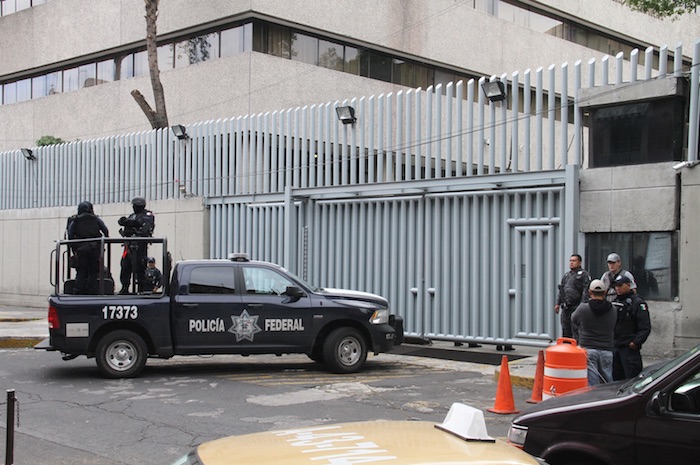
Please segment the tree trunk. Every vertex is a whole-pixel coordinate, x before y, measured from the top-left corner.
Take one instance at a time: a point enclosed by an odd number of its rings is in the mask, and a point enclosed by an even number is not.
[[[155,103],[155,112],[150,106],[143,95],[137,90],[133,90],[131,94],[148,119],[153,129],[167,128],[169,125],[166,108],[164,92],[160,77],[157,54],[157,21],[159,0],[145,0],[147,30],[146,41],[150,77]]]

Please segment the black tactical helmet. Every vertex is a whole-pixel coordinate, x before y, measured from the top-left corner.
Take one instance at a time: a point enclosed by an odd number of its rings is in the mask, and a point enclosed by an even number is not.
[[[86,213],[90,212],[91,214],[93,210],[92,204],[90,202],[86,201],[82,201],[78,206],[78,214]]]
[[[132,199],[132,202],[131,202],[134,207],[144,207],[146,206],[146,202],[145,198],[141,197],[136,197]]]

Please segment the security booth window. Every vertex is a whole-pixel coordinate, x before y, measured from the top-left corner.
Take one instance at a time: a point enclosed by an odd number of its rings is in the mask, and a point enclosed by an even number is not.
[[[638,294],[648,300],[673,300],[678,294],[678,255],[677,232],[637,232],[633,233],[599,233],[586,235],[586,261],[591,277],[599,277],[608,271],[606,259],[610,253],[617,253],[621,258],[621,268],[631,272],[635,279]]]
[[[680,98],[670,98],[595,108],[590,109],[588,121],[589,125],[590,159],[589,164],[590,168],[676,161],[681,160],[683,149],[683,130],[685,123],[684,111],[686,102]]]

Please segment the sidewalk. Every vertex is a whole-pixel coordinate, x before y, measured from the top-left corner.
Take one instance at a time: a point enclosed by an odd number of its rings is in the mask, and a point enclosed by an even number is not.
[[[519,358],[509,362],[509,372],[513,386],[531,389],[533,385],[539,348],[516,346],[514,351],[501,352],[496,350],[496,346],[486,344],[478,348],[469,348],[467,344],[456,346],[452,342],[434,341],[428,346],[407,344],[401,348],[410,347],[417,351],[425,352],[426,347],[430,349],[429,356],[420,357],[427,364],[439,364],[444,361],[451,361],[452,365],[458,364],[470,371],[479,371],[485,373],[493,373],[496,382],[500,374],[500,365],[488,364],[478,361],[487,359],[500,361],[503,355],[513,358]],[[49,336],[47,317],[47,308],[4,306],[0,305],[0,349],[15,348],[31,348]],[[404,355],[415,359],[419,359],[408,353]]]

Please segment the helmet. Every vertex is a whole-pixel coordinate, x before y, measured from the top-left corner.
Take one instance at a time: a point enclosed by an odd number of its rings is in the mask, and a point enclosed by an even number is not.
[[[131,202],[134,207],[144,207],[146,206],[146,202],[145,198],[141,197],[136,197],[132,199],[132,202]]]
[[[78,214],[87,213],[92,213],[93,209],[93,207],[91,203],[87,201],[82,201],[78,206]]]

